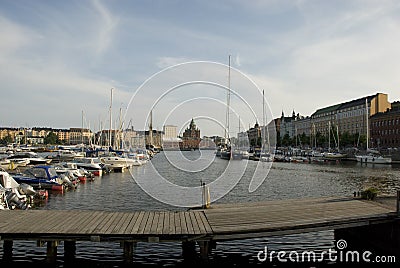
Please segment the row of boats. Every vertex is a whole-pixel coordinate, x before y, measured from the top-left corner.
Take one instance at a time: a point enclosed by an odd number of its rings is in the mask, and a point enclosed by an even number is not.
[[[9,155],[1,160],[0,175],[0,209],[28,209],[35,201],[47,198],[49,192],[61,192],[76,189],[80,183],[84,183],[88,180],[93,181],[98,177],[113,171],[121,170],[145,164],[152,156],[152,154],[139,152],[132,153],[131,158],[119,155],[110,154],[99,157],[91,157],[81,156],[70,158],[64,158],[57,154],[48,155],[47,157],[40,156],[36,153],[32,152],[22,152]]]
[[[264,152],[261,150],[256,150],[250,154],[247,150],[233,149],[229,147],[219,147],[215,152],[216,156],[222,159],[233,160],[249,159],[250,160],[266,162],[324,162],[328,161],[351,160],[366,164],[392,164],[392,158],[388,156],[384,156],[377,151],[369,149],[366,153],[362,154],[356,154],[352,157],[349,157],[346,153],[334,152],[323,152],[313,151],[305,153],[304,152],[299,155],[293,154],[284,154],[278,151],[273,153]]]

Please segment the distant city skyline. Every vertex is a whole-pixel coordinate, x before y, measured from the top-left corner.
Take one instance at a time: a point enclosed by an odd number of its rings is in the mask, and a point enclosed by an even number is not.
[[[123,117],[124,126],[145,129],[150,107],[160,100],[159,106],[154,109],[153,129],[161,130],[164,124],[174,124],[182,131],[193,117],[205,136],[224,135],[225,113],[223,106],[226,100],[224,89],[211,85],[188,85],[159,99],[164,92],[179,84],[161,83],[147,89],[132,108],[130,102],[137,91],[151,77],[165,69],[178,64],[201,61],[219,64],[222,69],[215,73],[214,81],[224,86],[228,85],[226,68],[230,54],[232,68],[243,73],[258,87],[259,93],[245,99],[260,119],[261,90],[265,90],[268,119],[279,117],[281,113],[290,114],[294,111],[302,115],[310,115],[317,109],[380,92],[388,94],[390,103],[400,99],[399,83],[400,33],[400,4],[396,1],[234,1],[207,2],[203,1],[112,1],[90,0],[55,1],[3,0],[0,9],[0,26],[2,37],[0,48],[1,82],[0,125],[6,127],[45,127],[60,128],[81,127],[84,113],[84,126],[94,130],[105,129],[109,124],[110,89],[114,88],[112,123],[117,123],[121,111],[133,110]],[[239,116],[244,130],[252,127],[256,121],[249,113],[243,115],[234,98],[230,130],[233,134],[239,130]],[[184,82],[209,79],[203,72],[207,68],[167,77],[172,82]],[[242,94],[247,86],[237,79],[237,72],[232,75],[231,88]]]

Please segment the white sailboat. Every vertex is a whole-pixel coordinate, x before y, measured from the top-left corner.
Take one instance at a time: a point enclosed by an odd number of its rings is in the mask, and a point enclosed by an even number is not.
[[[357,155],[355,156],[357,161],[361,163],[380,164],[391,164],[392,160],[390,157],[385,157],[381,155],[378,151],[370,149],[369,146],[369,127],[368,106],[368,102],[366,98],[366,102],[365,104],[366,108],[365,112],[366,116],[366,136],[367,134],[366,143],[366,154],[361,155]]]
[[[335,151],[331,151],[330,144],[330,135],[331,127],[331,123],[329,120],[329,126],[328,130],[329,134],[329,148],[328,152],[323,153],[324,158],[327,160],[338,160],[343,158],[347,156],[347,154],[344,154],[339,152],[339,130],[337,125],[336,128],[336,132],[338,140],[337,142],[337,146]]]
[[[130,168],[134,165],[135,161],[135,160],[125,157],[119,156],[115,150],[114,152],[112,141],[112,134],[111,136],[112,128],[112,107],[113,87],[111,90],[110,111],[110,119],[109,140],[109,149],[108,154],[103,156],[99,158],[100,160],[106,167],[107,168],[111,170],[119,170],[123,171],[125,169]],[[116,131],[114,131],[114,144],[115,142],[117,137],[116,136]]]

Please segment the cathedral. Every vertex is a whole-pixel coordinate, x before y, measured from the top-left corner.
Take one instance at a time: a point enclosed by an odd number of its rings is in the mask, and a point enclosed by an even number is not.
[[[181,146],[181,150],[186,150],[199,149],[199,145],[201,140],[200,137],[200,131],[195,124],[193,119],[192,119],[189,126],[185,130],[183,134]]]

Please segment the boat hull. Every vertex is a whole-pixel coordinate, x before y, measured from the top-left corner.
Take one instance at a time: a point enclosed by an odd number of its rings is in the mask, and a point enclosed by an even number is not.
[[[379,157],[371,156],[356,156],[356,160],[361,163],[379,164],[391,164],[392,161],[391,158],[384,157],[378,156]]]

